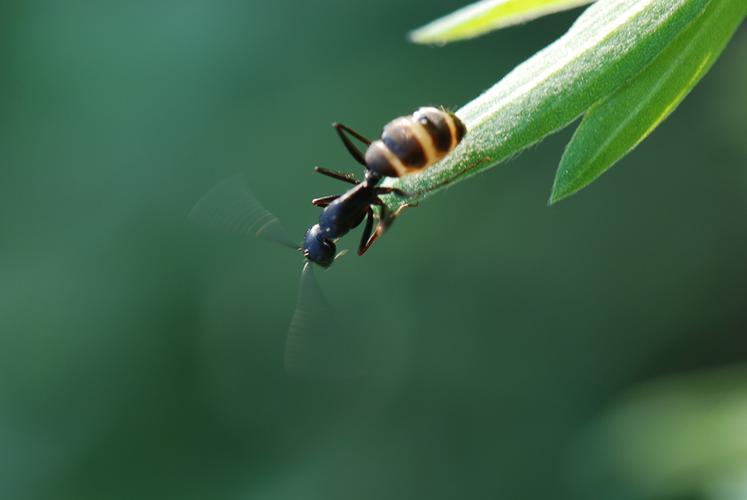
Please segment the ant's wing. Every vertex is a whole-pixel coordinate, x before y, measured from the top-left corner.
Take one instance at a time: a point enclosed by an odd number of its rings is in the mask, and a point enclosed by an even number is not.
[[[363,374],[363,365],[360,359],[360,346],[355,346],[355,336],[351,332],[343,330],[336,321],[333,312],[324,297],[314,275],[312,263],[306,262],[303,267],[299,289],[297,306],[291,321],[286,342],[285,359],[286,371],[292,375],[300,375],[315,378],[348,378]]]
[[[247,234],[252,234],[285,246],[295,250],[299,250],[299,244],[291,239],[276,217],[259,202],[240,175],[235,175],[222,181],[215,186],[193,207],[188,216],[192,221],[232,232]]]

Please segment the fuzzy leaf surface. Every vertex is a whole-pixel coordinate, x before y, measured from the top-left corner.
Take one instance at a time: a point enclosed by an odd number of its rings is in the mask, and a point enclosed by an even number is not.
[[[597,102],[614,92],[646,67],[692,22],[702,14],[710,0],[599,0],[586,10],[562,37],[521,64],[491,88],[456,112],[466,125],[468,132],[461,144],[441,162],[422,172],[399,179],[389,179],[384,185],[393,185],[412,195],[410,202],[416,202],[442,189],[499,163],[570,123]],[[394,210],[403,202],[398,198],[389,195],[386,203]]]
[[[616,92],[593,106],[586,114],[562,156],[555,180],[550,201],[554,203],[576,192],[589,184],[644,140],[680,103],[709,70],[747,14],[747,2],[743,0],[719,0],[711,2],[704,13],[686,29],[642,72]]]

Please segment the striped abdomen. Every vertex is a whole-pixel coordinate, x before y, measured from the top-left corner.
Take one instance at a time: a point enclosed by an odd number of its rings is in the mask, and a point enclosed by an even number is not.
[[[411,115],[393,120],[384,127],[381,139],[371,143],[364,156],[368,170],[383,176],[402,177],[427,168],[441,159],[458,145],[466,132],[465,126],[457,116],[448,111],[432,107],[422,107]]]

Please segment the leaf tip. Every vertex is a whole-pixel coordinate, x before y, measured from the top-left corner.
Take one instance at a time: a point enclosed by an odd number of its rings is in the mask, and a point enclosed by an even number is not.
[[[426,26],[411,31],[407,33],[406,37],[409,42],[422,45],[445,45],[446,41],[441,37],[440,37]]]
[[[557,190],[553,189],[547,202],[547,206],[550,207],[571,195],[572,193],[568,192],[564,192]]]
[[[406,35],[406,38],[409,42],[414,43],[422,43],[421,39],[421,35],[418,30],[411,30],[413,31],[409,31]]]
[[[562,159],[561,164],[556,174],[547,204],[548,206],[552,206],[576,193],[589,183],[585,183],[573,182],[573,180],[567,178],[567,174],[568,170],[563,168]]]

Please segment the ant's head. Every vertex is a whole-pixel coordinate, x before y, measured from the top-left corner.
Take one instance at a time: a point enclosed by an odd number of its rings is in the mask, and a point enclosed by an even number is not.
[[[334,260],[336,252],[336,246],[331,240],[322,238],[320,224],[316,224],[307,231],[304,239],[302,251],[305,257],[309,260],[323,267],[329,267]]]

